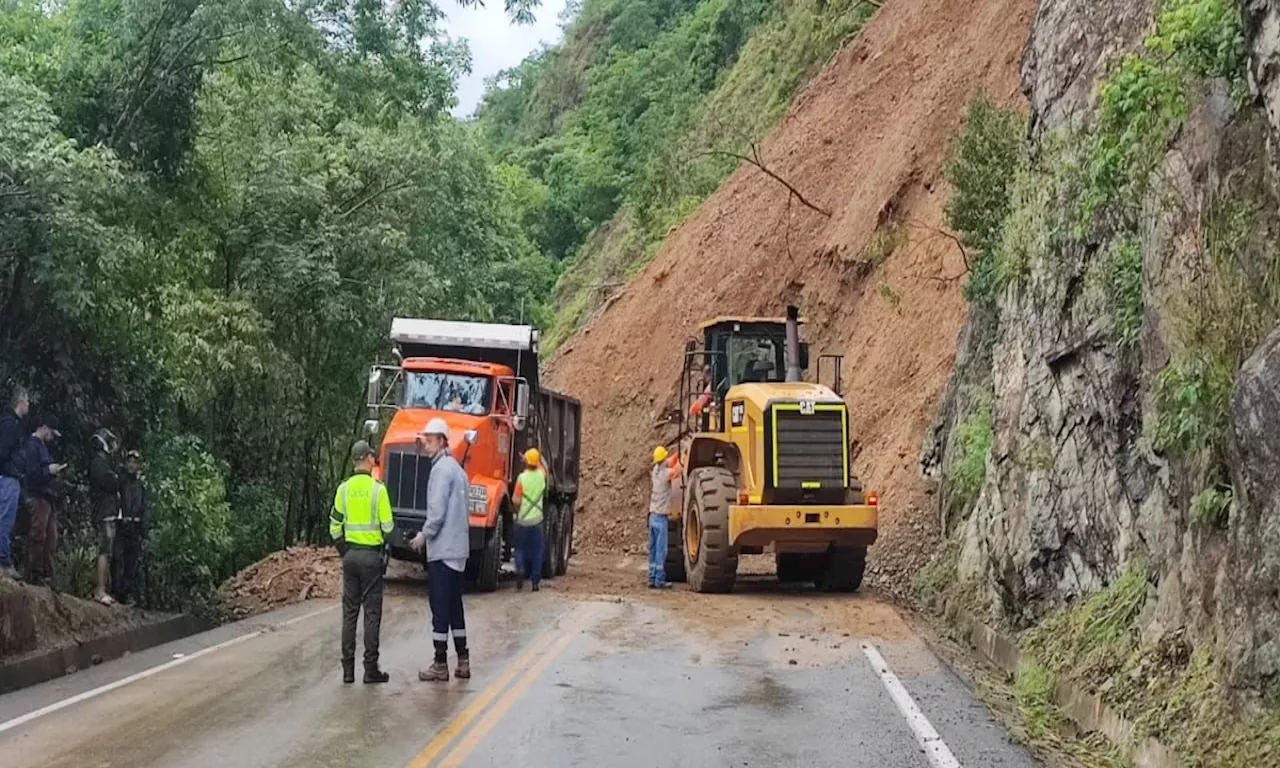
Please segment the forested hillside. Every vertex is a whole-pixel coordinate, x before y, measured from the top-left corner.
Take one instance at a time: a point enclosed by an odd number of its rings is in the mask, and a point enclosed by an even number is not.
[[[75,468],[65,490],[62,586],[84,589],[92,554],[83,495],[90,433],[101,425],[119,434],[125,447],[144,450],[158,523],[151,545],[152,602],[171,607],[198,601],[225,575],[289,540],[319,532],[361,414],[364,370],[382,347],[393,313],[514,321],[522,311],[537,321],[555,275],[511,211],[500,177],[469,133],[446,115],[466,51],[437,41],[438,8],[429,2],[383,4],[349,0],[72,0],[66,3],[0,0],[0,381],[26,384],[40,409],[59,416],[66,437],[55,451]],[[507,3],[511,14],[527,12],[528,3]]]
[[[477,128],[496,160],[527,237],[563,271],[555,298],[556,320],[547,340],[552,347],[562,341],[654,254],[666,235],[719,185],[784,113],[793,96],[875,9],[877,4],[856,0],[584,0],[560,47],[546,50],[496,78],[478,111]]]

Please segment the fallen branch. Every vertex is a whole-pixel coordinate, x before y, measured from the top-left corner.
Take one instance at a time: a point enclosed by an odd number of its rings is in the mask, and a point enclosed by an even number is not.
[[[821,207],[810,201],[795,187],[789,182],[767,167],[760,158],[757,145],[753,143],[751,147],[752,155],[748,156],[737,153],[720,150],[709,150],[702,152],[699,156],[715,156],[732,158],[752,165],[783,186],[801,203],[812,210],[829,218],[833,215],[831,211]]]

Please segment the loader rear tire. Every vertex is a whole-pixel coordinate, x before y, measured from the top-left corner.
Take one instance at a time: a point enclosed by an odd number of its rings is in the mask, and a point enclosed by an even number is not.
[[[668,547],[664,567],[666,580],[675,583],[682,583],[687,581],[682,522],[668,518]]]
[[[863,580],[865,570],[867,547],[856,547],[854,548],[834,548],[828,553],[825,566],[818,575],[815,581],[818,588],[830,592],[854,592],[858,590]]]
[[[694,591],[704,593],[726,593],[732,591],[735,582],[738,563],[738,551],[729,541],[729,510],[736,496],[737,486],[733,475],[727,468],[714,466],[696,469],[690,476],[688,492],[690,496],[682,529],[686,571],[690,586]]]

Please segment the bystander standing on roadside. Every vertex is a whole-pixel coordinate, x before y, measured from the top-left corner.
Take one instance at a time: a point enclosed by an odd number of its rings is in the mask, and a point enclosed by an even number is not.
[[[98,555],[97,559],[95,600],[111,606],[115,601],[108,592],[108,580],[110,573],[110,559],[114,553],[115,541],[120,514],[120,478],[112,462],[111,456],[117,444],[116,438],[109,430],[101,429],[93,435],[94,455],[89,467],[90,493],[93,521],[97,534]]]
[[[29,407],[29,397],[25,389],[16,386],[8,403],[9,407],[0,416],[0,575],[17,580],[19,576],[12,563],[12,538],[21,496],[25,461],[21,420],[26,417]]]
[[[52,585],[58,533],[56,517],[56,499],[53,485],[55,477],[65,469],[65,464],[54,463],[49,446],[62,435],[48,417],[40,417],[35,420],[36,427],[25,443],[25,465],[24,492],[26,512],[28,521],[26,575],[28,582],[35,584]]]
[[[135,449],[127,453],[121,482],[120,499],[120,519],[117,527],[112,558],[112,574],[111,585],[114,598],[122,604],[130,605],[137,599],[140,582],[142,552],[148,530],[148,510],[147,495],[143,482],[141,453]]]

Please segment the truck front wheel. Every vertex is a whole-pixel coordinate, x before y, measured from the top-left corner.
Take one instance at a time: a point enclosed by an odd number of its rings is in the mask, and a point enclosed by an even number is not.
[[[497,589],[499,578],[505,529],[505,518],[500,514],[497,519],[496,527],[490,532],[480,556],[480,564],[477,576],[477,589],[482,592],[491,592]]]

